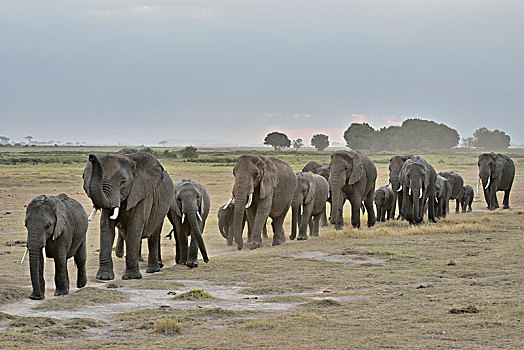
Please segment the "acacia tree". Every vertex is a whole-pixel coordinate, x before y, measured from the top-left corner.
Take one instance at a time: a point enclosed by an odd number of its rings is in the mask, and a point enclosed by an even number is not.
[[[504,149],[509,148],[511,139],[510,136],[505,134],[506,133],[497,129],[493,131],[488,130],[485,126],[481,128],[476,130],[473,134],[474,139],[473,144],[476,147],[481,148]]]
[[[348,147],[354,150],[371,149],[373,145],[373,138],[375,131],[368,123],[352,123],[349,127],[344,133],[344,138]]]
[[[265,137],[264,141],[264,145],[273,146],[276,151],[280,150],[284,148],[288,148],[291,146],[291,142],[287,136],[287,135],[284,134],[276,131],[270,133]]]
[[[462,145],[467,149],[471,149],[473,146],[474,142],[474,138],[472,137],[465,137],[467,138],[462,138]]]
[[[297,139],[292,141],[292,147],[296,150],[297,150],[303,146],[303,140],[300,138]]]
[[[5,136],[0,136],[0,144],[7,144],[9,142],[10,138]]]
[[[167,143],[167,141],[163,140],[159,142],[160,145],[165,146]]]
[[[327,135],[323,134],[314,134],[311,140],[311,145],[315,147],[318,151],[322,151],[328,147],[329,145],[329,138]]]

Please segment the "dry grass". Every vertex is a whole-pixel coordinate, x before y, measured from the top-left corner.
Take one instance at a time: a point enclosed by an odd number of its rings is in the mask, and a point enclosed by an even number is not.
[[[195,289],[188,291],[181,294],[175,295],[174,299],[178,300],[195,301],[208,301],[214,299],[214,297],[209,294],[202,289]]]
[[[163,319],[155,321],[154,326],[154,332],[157,333],[167,335],[173,335],[181,333],[182,329],[182,327],[178,319],[166,318],[167,319]]]
[[[128,299],[123,292],[112,290],[104,290],[99,288],[89,287],[85,287],[73,293],[55,298],[45,300],[45,301],[34,308],[37,309],[51,311],[59,311],[74,310],[83,307],[93,305],[116,303],[128,301]]]

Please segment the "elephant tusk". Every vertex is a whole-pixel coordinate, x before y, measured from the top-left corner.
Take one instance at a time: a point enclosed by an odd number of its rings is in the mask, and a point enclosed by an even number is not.
[[[91,222],[93,219],[96,213],[97,209],[95,208],[94,207],[88,219],[88,224],[91,223]]]
[[[397,191],[398,192],[402,191],[403,187],[402,188],[402,184]]]
[[[300,208],[300,215],[302,215],[303,211],[303,207],[301,204],[299,208]]]
[[[488,188],[490,184],[490,177],[488,177],[488,181],[485,187],[485,189],[489,189]]]
[[[119,207],[115,207],[113,213],[113,215],[109,218],[112,220],[116,220],[118,218],[119,212]]]
[[[46,262],[46,254],[45,245],[42,249],[43,256],[44,262],[45,264]]]
[[[436,196],[435,199],[436,203],[438,203],[438,198]]]
[[[26,247],[22,258],[20,263],[23,264],[24,261],[28,252],[28,248]]]
[[[196,216],[197,214],[198,219],[203,222],[203,220],[200,213],[197,211]]]
[[[422,198],[423,194],[422,188],[420,188],[419,195],[419,199]]]
[[[230,205],[234,198],[234,195],[232,194],[229,200],[223,207],[224,210],[227,209],[228,206]]]
[[[248,202],[245,207],[246,209],[250,207],[252,203],[253,196],[253,192],[249,195]]]
[[[411,191],[412,193],[411,188],[410,186],[408,193],[408,195],[412,196],[411,195]]]
[[[182,214],[181,222],[184,223],[185,219],[185,213]]]
[[[328,193],[328,198],[327,196],[328,200],[331,196],[331,194],[329,190]]]

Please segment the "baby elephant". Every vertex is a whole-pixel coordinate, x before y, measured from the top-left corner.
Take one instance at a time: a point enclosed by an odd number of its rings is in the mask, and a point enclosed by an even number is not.
[[[81,204],[63,193],[55,197],[42,195],[33,199],[28,206],[26,212],[25,225],[28,231],[27,244],[30,262],[30,273],[33,290],[29,297],[34,300],[41,300],[45,298],[44,264],[45,257],[53,258],[55,263],[55,296],[69,294],[69,280],[67,268],[67,259],[73,257],[78,270],[77,279],[77,287],[82,288],[87,284],[86,265],[86,233],[88,225],[88,218]]]
[[[218,221],[219,231],[224,239],[225,237],[227,246],[232,246],[233,244],[234,238],[232,234],[232,229],[234,214],[234,204],[232,202],[220,207],[218,211]],[[247,220],[247,210],[244,215],[242,226],[242,232],[244,229],[244,227]],[[263,237],[268,239],[267,233],[266,224],[263,227]],[[248,232],[248,240],[251,236],[251,232]]]
[[[385,223],[387,215],[387,220],[390,220],[393,207],[394,194],[391,188],[383,186],[375,191],[374,199],[377,211],[377,220]]]
[[[327,198],[328,200],[329,185],[325,178],[320,175],[314,174],[310,172],[296,172],[298,182],[291,205],[292,209],[292,234],[288,237],[292,240],[297,236],[297,226],[299,226],[297,240],[307,240],[307,229],[308,223],[310,236],[319,236],[319,221],[325,209]]]
[[[209,261],[206,249],[202,235],[210,207],[210,198],[208,193],[203,185],[192,180],[183,179],[175,184],[175,194],[174,199],[168,214],[168,218],[173,225],[175,233],[176,247],[175,263],[193,268],[198,266],[198,261],[197,257],[199,248],[205,263]],[[191,242],[188,249],[188,237],[191,236]]]
[[[466,213],[466,207],[468,212],[472,212],[472,207],[471,207],[473,200],[474,196],[474,192],[473,188],[469,185],[465,185],[462,189],[461,198],[460,202],[461,200],[462,213]]]

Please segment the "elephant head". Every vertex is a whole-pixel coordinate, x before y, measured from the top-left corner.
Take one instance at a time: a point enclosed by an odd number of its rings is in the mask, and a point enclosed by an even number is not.
[[[181,217],[181,223],[185,224],[186,216],[191,229],[191,239],[197,242],[204,261],[207,263],[209,261],[205,245],[202,236],[203,224],[208,212],[209,208],[206,208],[205,196],[203,187],[199,184],[191,180],[183,180],[175,183],[175,196],[173,206],[178,217]]]
[[[60,200],[55,197],[47,197],[42,195],[32,200],[28,206],[26,211],[25,224],[28,232],[27,243],[27,247],[29,251],[30,267],[30,273],[33,290],[30,297],[32,299],[39,300],[44,299],[45,284],[43,274],[45,254],[45,248],[48,240],[56,240],[66,228],[66,207]]]
[[[389,169],[389,182],[392,186],[392,190],[395,192],[399,190],[400,186],[399,174],[401,170],[404,163],[409,159],[414,157],[411,155],[398,155],[390,158]]]
[[[298,182],[297,185],[292,202],[292,230],[291,239],[294,239],[296,236],[297,225],[299,225],[299,218],[302,213],[303,207],[310,204],[315,199],[316,189],[316,182],[312,173],[308,172],[297,172],[296,174]]]
[[[326,179],[326,181],[329,181],[329,175],[330,171],[329,164],[325,163],[323,163],[317,170],[316,174],[320,175]]]
[[[330,222],[339,230],[342,226],[342,214],[344,198],[343,189],[344,186],[351,186],[355,184],[365,177],[366,173],[362,157],[357,152],[341,151],[337,151],[331,155],[329,182],[329,186],[332,198],[332,204]]]
[[[219,230],[223,238],[228,239],[228,232],[226,232],[228,226],[233,217],[234,208],[234,204],[230,203],[220,207],[218,211],[218,224]]]
[[[493,152],[491,153],[486,153],[479,155],[478,161],[479,173],[479,181],[482,181],[483,188],[487,190],[489,187],[490,183],[493,179],[498,177],[500,172],[503,171],[499,167],[499,156]]]
[[[383,205],[388,201],[390,197],[390,193],[384,190],[383,188],[380,188],[375,191],[374,200],[377,208],[377,212],[378,212],[380,207],[381,209]]]
[[[100,158],[93,154],[89,155],[89,160],[85,168],[83,176],[84,182],[84,189],[86,193],[91,199],[95,209],[104,209],[113,210],[113,214],[110,219],[117,220],[121,207],[125,202],[125,210],[131,210],[142,200],[152,193],[155,188],[159,185],[163,178],[163,169],[159,162],[151,155],[147,153],[134,153],[125,155],[115,154],[101,156]]]
[[[407,219],[415,223],[420,223],[422,220],[424,208],[424,194],[427,193],[430,182],[430,170],[423,163],[414,161],[406,161],[400,173],[400,180],[405,194],[407,191],[407,202],[409,205],[409,210],[406,214]]]
[[[244,155],[239,157],[233,170],[233,174],[235,178],[232,197],[230,201],[234,199],[234,216],[232,228],[234,237],[237,244],[237,249],[242,249],[243,245],[242,234],[242,224],[244,216],[244,210],[250,207],[254,202],[257,203],[267,198],[272,198],[273,192],[278,183],[277,169],[273,162],[268,157],[252,155]],[[271,206],[271,200],[266,204]]]

